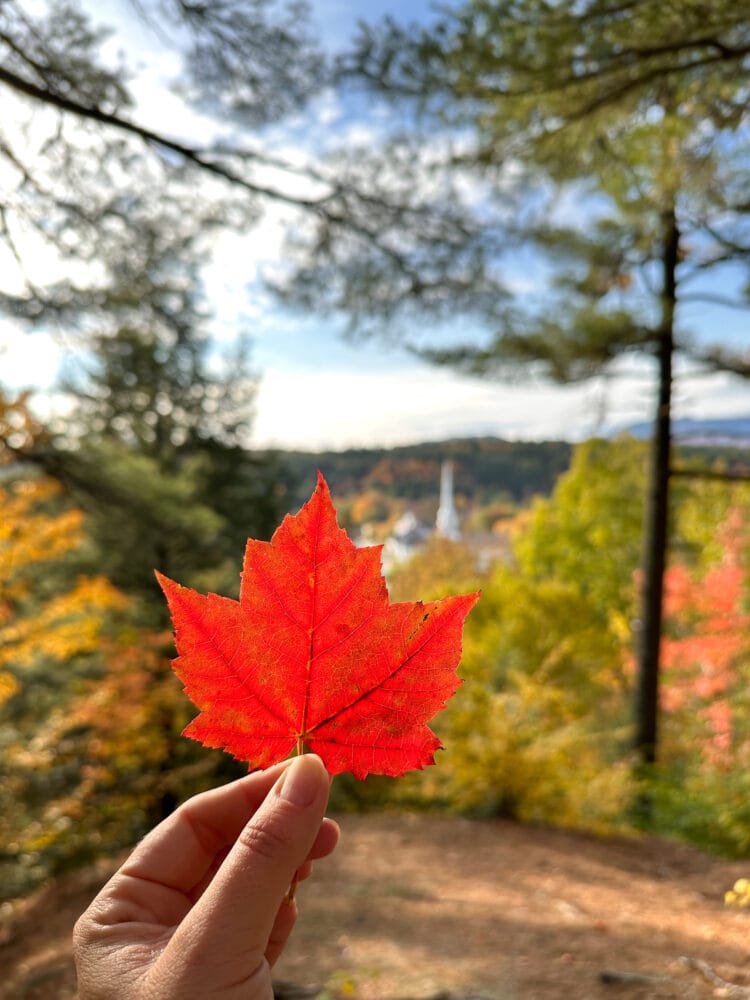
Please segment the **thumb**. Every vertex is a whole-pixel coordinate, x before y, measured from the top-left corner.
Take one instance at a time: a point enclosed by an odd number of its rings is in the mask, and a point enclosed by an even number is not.
[[[293,760],[277,781],[258,810],[246,825],[207,889],[178,928],[162,957],[188,988],[186,995],[208,995],[219,987],[240,984],[261,968],[275,918],[297,870],[308,857],[320,828],[328,801],[329,777],[319,757],[312,755],[303,755]]]

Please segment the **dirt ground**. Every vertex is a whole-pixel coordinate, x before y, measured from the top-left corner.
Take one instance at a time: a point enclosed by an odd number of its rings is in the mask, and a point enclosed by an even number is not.
[[[750,912],[729,912],[722,896],[738,877],[750,875],[750,864],[722,862],[683,846],[650,838],[604,840],[576,833],[524,827],[505,821],[479,822],[447,817],[385,815],[342,817],[343,840],[335,856],[318,863],[313,878],[299,888],[301,918],[287,954],[276,969],[279,980],[320,988],[327,1000],[369,1000],[434,997],[438,993],[506,1000],[621,1000],[699,1000],[710,997],[750,997]],[[76,995],[68,942],[73,923],[108,873],[102,868],[78,874],[45,888],[21,904],[0,908],[0,997],[9,1000],[62,1000]],[[711,976],[749,987],[734,991]]]

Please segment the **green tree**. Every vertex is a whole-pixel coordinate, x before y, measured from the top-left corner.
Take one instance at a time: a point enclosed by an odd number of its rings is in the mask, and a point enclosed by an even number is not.
[[[72,413],[15,453],[42,466],[64,484],[88,519],[89,544],[77,558],[92,563],[127,592],[146,599],[147,620],[162,621],[167,613],[153,574],[155,568],[184,580],[226,592],[238,587],[238,569],[247,536],[268,536],[280,517],[284,494],[284,474],[275,456],[247,450],[244,444],[251,424],[257,379],[241,340],[224,359],[219,356],[205,330],[209,317],[201,292],[200,261],[191,232],[179,240],[165,238],[160,231],[143,230],[150,233],[114,270],[101,304],[101,324],[89,333],[85,366],[72,371],[62,388],[78,400]]]
[[[656,369],[655,416],[644,545],[636,744],[645,763],[654,762],[657,743],[658,663],[668,526],[673,368],[676,357],[708,370],[750,375],[745,345],[712,329],[707,338],[692,335],[690,305],[709,302],[729,310],[748,307],[747,291],[737,273],[750,259],[746,157],[746,72],[750,49],[746,8],[731,1],[587,0],[572,5],[536,0],[471,0],[448,9],[427,29],[403,28],[393,21],[361,29],[358,45],[343,71],[410,109],[434,158],[428,175],[419,165],[405,174],[407,143],[394,140],[380,155],[405,185],[440,187],[440,168],[473,183],[475,212],[462,223],[472,252],[457,257],[436,238],[432,253],[425,255],[419,242],[389,229],[378,248],[349,234],[336,240],[324,225],[302,251],[286,291],[304,301],[347,312],[367,330],[403,327],[421,308],[440,318],[465,310],[480,321],[478,335],[465,343],[413,341],[412,348],[432,360],[478,374],[513,377],[524,369],[566,383],[609,371],[618,360],[632,355],[654,360]],[[521,248],[539,265],[539,287],[532,293],[512,294],[502,277]]]
[[[269,203],[315,207],[319,198],[285,192],[267,177],[300,179],[261,151],[261,128],[300,108],[327,80],[326,62],[310,34],[308,10],[304,2],[226,0],[203,6],[173,0],[125,3],[120,13],[127,24],[120,56],[113,56],[111,31],[99,28],[76,0],[53,0],[32,6],[13,0],[0,5],[0,93],[5,111],[0,129],[0,167],[5,195],[0,210],[0,307],[19,328],[52,329],[64,336],[71,410],[47,433],[21,434],[10,425],[7,444],[39,463],[68,488],[89,516],[91,542],[77,556],[98,564],[127,591],[154,598],[151,570],[157,565],[190,571],[203,563],[209,585],[227,583],[248,533],[266,534],[278,513],[280,482],[272,459],[245,453],[256,383],[242,335],[237,337],[233,357],[221,360],[209,337],[210,317],[200,293],[201,270],[221,230],[247,231]],[[192,145],[174,135],[169,110],[153,128],[139,122],[137,61],[147,57],[133,45],[139,31],[147,43],[167,48],[184,112],[202,112],[203,137]]]
[[[144,219],[168,216],[180,228],[189,220],[199,233],[204,204],[220,214],[225,225],[246,228],[268,202],[315,205],[318,201],[283,191],[294,172],[277,163],[279,183],[263,181],[258,174],[273,169],[273,156],[245,143],[245,135],[300,108],[327,80],[326,64],[310,33],[308,11],[304,2],[225,0],[206,5],[170,0],[131,3],[129,31],[120,39],[120,56],[111,55],[111,29],[98,27],[76,0],[53,0],[33,7],[11,0],[0,8],[0,89],[5,113],[0,135],[0,160],[5,192],[0,220],[0,245],[5,255],[0,305],[15,316],[36,319],[76,305],[83,311],[95,305],[103,287],[100,264],[121,257],[121,248],[139,243]],[[150,46],[162,46],[179,66],[174,82],[184,109],[208,116],[210,135],[204,141],[189,143],[174,134],[168,109],[154,128],[140,123],[134,84],[134,65],[145,57],[136,47],[139,32]],[[127,3],[119,13],[128,21]]]
[[[347,157],[337,164],[281,157],[269,127],[298,112],[333,82],[330,64],[312,32],[309,4],[302,0],[222,0],[204,5],[180,0],[125,0],[118,12],[122,31],[95,23],[78,0],[47,0],[31,7],[19,0],[6,0],[0,7],[0,94],[5,112],[0,130],[0,168],[5,186],[0,215],[0,308],[18,320],[51,321],[61,312],[83,316],[96,307],[107,284],[100,265],[119,258],[123,247],[137,245],[146,221],[165,217],[179,229],[190,223],[197,234],[207,211],[228,228],[244,234],[272,206],[294,214],[293,231],[322,223],[382,247],[382,231],[406,221],[426,228],[422,244],[437,237],[457,254],[465,240],[450,204],[436,212],[433,197],[419,204],[407,192],[378,192],[375,175],[357,170],[356,158]],[[176,64],[174,78],[163,83],[170,96],[161,109],[153,101],[148,118],[137,93],[143,67],[160,79]],[[175,124],[171,101],[179,101],[180,116],[200,115],[193,125]]]

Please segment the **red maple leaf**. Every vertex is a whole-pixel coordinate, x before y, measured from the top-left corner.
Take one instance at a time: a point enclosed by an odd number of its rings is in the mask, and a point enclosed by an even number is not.
[[[426,723],[442,708],[461,682],[455,671],[460,658],[463,622],[480,594],[460,595],[428,603],[390,603],[380,564],[381,546],[357,548],[338,525],[326,482],[319,473],[316,491],[296,516],[287,515],[269,543],[248,539],[239,602],[210,593],[204,596],[157,574],[172,613],[178,657],[172,665],[200,713],[183,732],[210,747],[222,748],[255,768],[266,767],[306,748],[320,756],[331,774],[349,771],[362,779],[368,772],[396,776],[434,762],[434,752],[442,745]]]

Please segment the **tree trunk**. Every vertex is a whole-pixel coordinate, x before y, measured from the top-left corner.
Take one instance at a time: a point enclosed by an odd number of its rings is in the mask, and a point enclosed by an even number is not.
[[[664,228],[662,309],[657,344],[659,379],[658,403],[653,434],[647,503],[645,511],[641,621],[639,638],[635,749],[640,763],[648,767],[656,762],[658,741],[659,691],[659,661],[663,603],[663,588],[668,542],[668,518],[671,446],[671,407],[674,316],[676,303],[676,276],[680,237],[674,204],[663,215]]]

